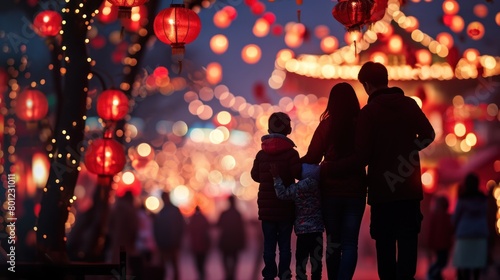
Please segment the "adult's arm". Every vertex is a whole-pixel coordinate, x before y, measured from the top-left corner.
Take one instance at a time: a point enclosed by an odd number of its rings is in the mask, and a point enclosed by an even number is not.
[[[414,117],[416,128],[417,133],[415,143],[416,147],[419,151],[425,148],[433,142],[435,138],[435,132],[427,117],[420,108],[414,100],[412,105],[414,106],[413,110],[415,111],[415,117]]]
[[[327,121],[321,121],[314,133],[310,143],[308,147],[307,153],[301,158],[301,162],[304,163],[315,164],[319,164],[322,160],[327,148],[326,131]]]
[[[294,150],[294,154],[290,160],[290,171],[294,179],[301,179],[301,175],[302,169],[301,160],[299,154],[296,150]]]
[[[333,161],[325,161],[321,163],[321,170],[322,174],[327,174],[331,176],[338,176],[357,168],[364,168],[368,163],[373,147],[373,140],[376,136],[376,130],[374,120],[370,115],[370,112],[366,110],[361,110],[356,123],[355,142],[355,152],[351,156]]]

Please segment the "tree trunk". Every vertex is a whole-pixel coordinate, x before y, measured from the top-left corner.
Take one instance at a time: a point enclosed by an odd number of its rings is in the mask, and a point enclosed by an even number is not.
[[[67,12],[63,14],[63,19],[67,22],[63,26],[62,45],[66,47],[63,55],[70,60],[66,60],[62,100],[58,100],[62,105],[60,115],[56,122],[53,138],[53,156],[48,181],[42,197],[41,206],[37,228],[37,245],[40,260],[48,262],[67,262],[65,225],[72,202],[73,195],[79,172],[78,166],[81,160],[84,135],[87,93],[88,89],[88,74],[91,68],[88,58],[85,40],[87,32],[87,27],[86,23],[92,19],[91,13],[99,7],[102,1],[87,1],[83,7],[79,7],[79,1],[69,1],[66,6]],[[82,14],[87,14],[87,18],[83,19]],[[79,8],[79,13],[74,12]]]

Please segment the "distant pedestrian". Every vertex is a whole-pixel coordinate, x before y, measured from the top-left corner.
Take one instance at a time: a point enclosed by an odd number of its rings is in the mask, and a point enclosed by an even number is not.
[[[487,263],[488,245],[488,238],[489,232],[487,220],[487,197],[479,189],[479,177],[473,173],[469,173],[460,188],[460,192],[456,207],[452,217],[452,220],[456,230],[455,251],[453,257],[453,264],[457,269],[458,280],[466,280],[471,279],[478,280],[482,269],[486,267]]]
[[[236,207],[236,203],[234,195],[228,198],[229,204],[229,208],[222,212],[217,223],[217,226],[220,231],[218,246],[222,255],[224,271],[226,280],[233,280],[240,279],[236,277],[237,266],[240,252],[246,247],[246,232],[243,217]]]
[[[110,214],[109,228],[111,259],[113,262],[118,263],[119,261],[120,248],[123,247],[126,251],[129,263],[131,257],[136,255],[135,244],[138,233],[139,222],[137,214],[137,210],[134,203],[134,197],[132,193],[128,191],[121,197],[117,197]]]
[[[195,264],[198,275],[198,279],[202,280],[206,279],[205,266],[208,253],[211,245],[210,232],[210,224],[208,220],[204,214],[200,210],[199,206],[195,206],[195,213],[189,218],[188,229],[190,245],[191,252],[194,256]]]
[[[453,245],[453,226],[451,222],[451,215],[449,212],[449,202],[447,196],[439,195],[434,200],[434,204],[431,209],[428,236],[428,244],[429,248],[434,255],[434,261],[430,266],[428,270],[428,280],[443,280],[442,270],[448,265],[449,255]]]
[[[155,215],[153,222],[153,230],[156,243],[161,256],[162,263],[165,267],[166,270],[169,264],[171,264],[173,269],[173,280],[181,280],[179,262],[179,257],[181,245],[186,228],[186,223],[183,216],[180,211],[179,208],[171,203],[169,193],[163,191],[162,195],[163,207],[157,215]],[[168,274],[168,269],[165,273]]]
[[[153,221],[152,214],[148,211],[143,202],[137,212],[139,223],[138,231],[138,235],[136,241],[136,249],[138,253],[143,259],[146,263],[150,262],[155,251],[157,246],[155,240],[153,233]]]

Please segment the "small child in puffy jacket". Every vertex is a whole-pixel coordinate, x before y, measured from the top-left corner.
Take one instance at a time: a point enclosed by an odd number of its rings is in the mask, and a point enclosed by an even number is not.
[[[287,187],[286,188],[276,169],[276,165],[271,165],[271,172],[273,176],[275,189],[277,197],[281,199],[292,199],[295,203],[295,216],[294,229],[297,236],[296,251],[296,269],[297,279],[307,279],[306,272],[306,267],[309,257],[311,262],[311,280],[321,279],[322,271],[323,236],[324,226],[321,212],[319,182],[320,174],[320,169],[319,165],[311,164],[302,164],[302,180]]]

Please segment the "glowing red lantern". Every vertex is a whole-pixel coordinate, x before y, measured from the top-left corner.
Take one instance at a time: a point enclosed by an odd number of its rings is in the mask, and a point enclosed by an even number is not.
[[[345,26],[348,31],[353,31],[360,30],[366,23],[370,18],[370,13],[373,5],[371,5],[369,0],[339,0],[339,1],[332,10],[332,14],[335,19]]]
[[[99,117],[107,121],[116,121],[120,120],[128,113],[129,109],[129,100],[127,96],[120,90],[114,89],[110,89],[102,92],[97,100],[97,113]]]
[[[15,112],[18,117],[19,118],[25,121],[38,121],[45,117],[48,112],[48,102],[46,97],[41,91],[34,89],[27,89],[19,94],[16,100],[16,105]]]
[[[106,0],[108,1],[112,4],[116,6],[118,6],[118,17],[121,18],[130,18],[131,16],[131,11],[132,7],[143,5],[147,0]]]
[[[181,61],[185,51],[185,44],[188,44],[195,40],[201,31],[201,22],[199,16],[193,11],[191,9],[185,8],[183,4],[171,4],[170,7],[159,12],[154,21],[154,31],[159,40],[172,46],[172,55],[177,56]]]
[[[126,159],[123,146],[117,141],[113,139],[109,138],[99,139],[93,140],[89,146],[85,155],[84,161],[87,168],[89,172],[102,176],[112,176],[120,172],[124,168],[126,161]]]
[[[46,10],[41,12],[36,15],[33,22],[34,30],[39,36],[44,37],[53,37],[59,34],[62,24],[62,17],[58,12],[50,10]]]

